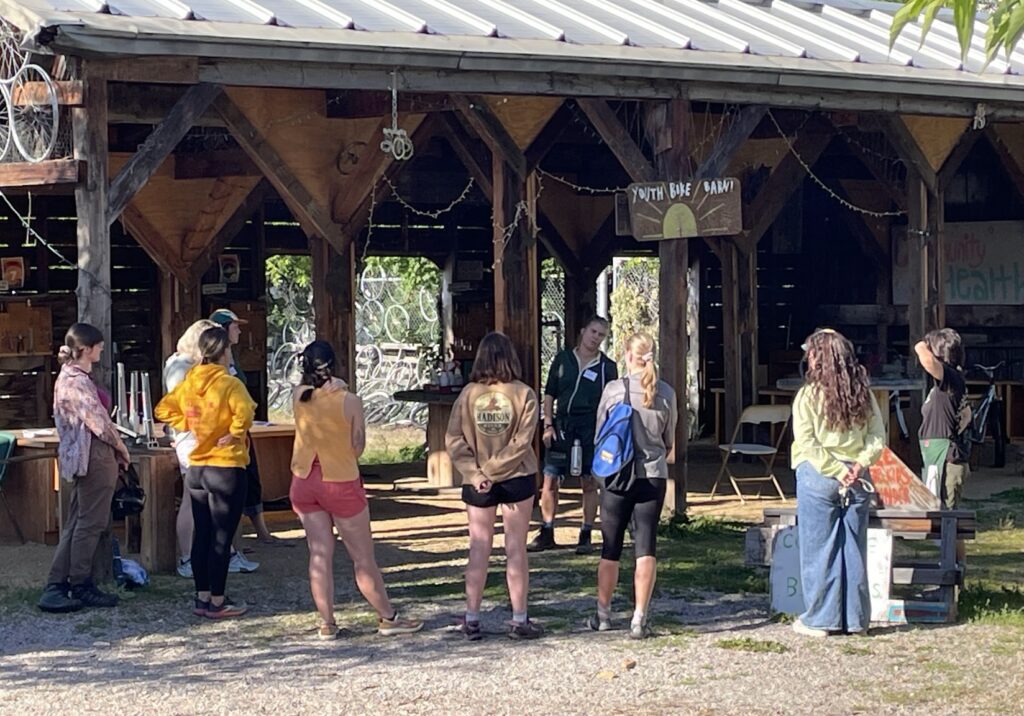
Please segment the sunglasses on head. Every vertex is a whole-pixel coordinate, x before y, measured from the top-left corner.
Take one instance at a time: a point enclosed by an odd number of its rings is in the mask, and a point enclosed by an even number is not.
[[[822,328],[817,330],[813,333],[811,337],[815,335],[822,334],[834,334],[837,332],[833,329],[829,328]],[[808,349],[808,343],[806,342],[801,344],[801,348],[805,353]]]

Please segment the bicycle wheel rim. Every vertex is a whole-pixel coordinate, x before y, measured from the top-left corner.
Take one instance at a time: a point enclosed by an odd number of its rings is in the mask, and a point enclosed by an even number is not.
[[[11,137],[18,151],[26,162],[37,163],[45,160],[50,157],[56,144],[59,128],[59,108],[56,87],[45,71],[37,65],[27,64],[19,70],[12,81],[10,109],[11,127]],[[45,87],[45,97],[37,98],[32,94],[30,99],[29,87],[40,83]]]

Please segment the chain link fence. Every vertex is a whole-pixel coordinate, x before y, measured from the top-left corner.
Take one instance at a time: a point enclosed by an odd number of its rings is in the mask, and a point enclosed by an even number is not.
[[[554,258],[543,259],[541,266],[541,337],[540,350],[541,386],[545,385],[550,367],[556,355],[566,345],[565,326],[566,303],[565,298],[565,272]]]
[[[370,257],[357,279],[356,306],[356,387],[363,400],[366,423],[373,426],[407,426],[426,427],[427,405],[393,400],[393,392],[418,388],[428,381],[438,358],[437,347],[441,341],[438,308],[440,270],[426,259]],[[312,301],[311,262],[310,257],[288,256],[268,259],[268,402],[272,421],[292,420],[291,392],[301,379],[300,351],[316,337]]]

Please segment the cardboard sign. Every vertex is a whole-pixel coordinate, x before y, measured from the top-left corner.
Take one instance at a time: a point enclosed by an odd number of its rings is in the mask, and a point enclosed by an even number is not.
[[[886,446],[881,457],[870,469],[871,478],[875,488],[880,508],[921,510],[926,511],[937,510],[941,508],[940,500],[929,491],[913,471],[909,468]]]
[[[701,180],[688,180],[631,184],[627,190],[630,220],[634,237],[640,241],[646,241],[703,236],[736,235],[742,231],[742,216],[740,182],[734,178],[713,178]]]
[[[770,604],[773,612],[798,615],[805,611],[802,588],[800,566],[800,549],[798,539],[797,527],[791,526],[779,530],[776,534],[772,548],[772,562],[770,574]],[[867,542],[867,572],[871,606],[871,622],[889,622],[892,603],[890,599],[893,542],[891,530],[870,527]]]

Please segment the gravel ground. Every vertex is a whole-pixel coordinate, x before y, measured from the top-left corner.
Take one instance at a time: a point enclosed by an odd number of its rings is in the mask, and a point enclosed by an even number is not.
[[[422,634],[387,639],[375,635],[372,615],[352,589],[350,564],[341,549],[336,556],[338,615],[345,629],[339,641],[318,642],[305,573],[306,551],[294,526],[275,516],[272,528],[294,547],[255,548],[253,556],[264,563],[257,575],[231,575],[228,591],[251,604],[251,615],[233,622],[215,623],[190,616],[188,581],[159,576],[145,593],[127,596],[120,608],[59,616],[39,614],[32,606],[51,548],[0,546],[0,714],[98,713],[223,714],[377,713],[386,714],[857,714],[1024,713],[1024,630],[1014,627],[969,625],[880,631],[869,637],[800,638],[786,625],[766,621],[767,596],[700,592],[658,597],[654,605],[656,637],[643,642],[628,641],[625,630],[594,634],[581,625],[592,606],[593,575],[560,575],[544,569],[548,555],[532,558],[536,595],[530,610],[552,633],[533,643],[512,642],[504,636],[507,608],[500,598],[485,600],[484,641],[465,643],[453,625],[462,605],[457,596],[466,545],[463,516],[452,496],[374,500],[380,561],[403,609],[427,620]],[[432,597],[413,600],[414,584],[439,584]],[[628,603],[618,599],[619,623],[629,623]],[[568,543],[573,529],[565,527],[558,537]]]

